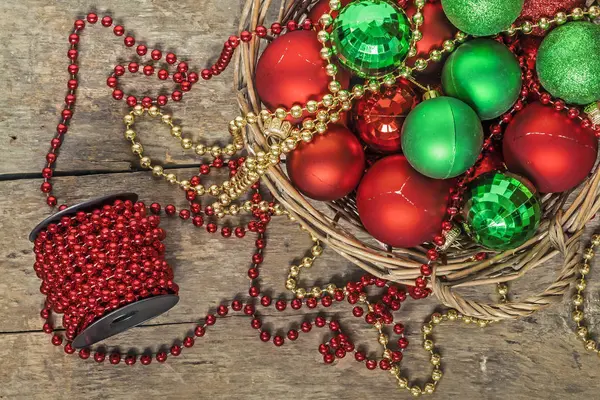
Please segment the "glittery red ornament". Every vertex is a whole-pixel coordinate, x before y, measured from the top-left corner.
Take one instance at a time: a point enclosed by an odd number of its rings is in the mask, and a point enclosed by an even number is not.
[[[411,87],[405,83],[400,83],[393,87],[386,87],[380,92],[369,92],[356,103],[352,115],[352,121],[355,132],[359,134],[360,138],[371,148],[376,151],[387,153],[399,152],[401,148],[401,131],[405,118],[418,102],[417,96]]]
[[[567,12],[577,7],[585,7],[586,0],[525,0],[521,14],[515,23],[518,24],[524,21],[534,22],[539,20],[540,18],[545,17],[549,19],[553,18],[557,12]],[[535,35],[543,36],[547,31],[537,28],[531,32]]]
[[[325,72],[326,63],[320,56],[322,45],[317,41],[316,31],[297,30],[278,37],[269,44],[261,56],[256,67],[255,82],[256,89],[262,102],[271,110],[281,107],[288,109],[295,104],[305,104],[310,100],[320,100],[322,96],[328,93],[328,85],[331,79]],[[347,88],[349,83],[349,76],[339,67],[339,72],[336,76],[343,88]]]
[[[317,24],[322,15],[330,12],[329,0],[321,0],[315,4],[311,9],[307,17],[310,18],[312,22]],[[346,6],[352,0],[340,0],[341,5],[340,9]],[[338,11],[334,11],[330,14],[332,18],[336,18],[339,13]]]
[[[426,177],[413,169],[403,155],[392,155],[378,161],[370,168],[362,180],[357,191],[357,207],[361,221],[368,232],[378,240],[394,247],[410,248],[430,240],[439,233],[446,210],[448,192],[452,182],[448,180],[437,180]]]
[[[421,26],[420,30],[423,35],[422,39],[417,42],[417,56],[407,60],[408,65],[414,65],[414,61],[418,58],[428,59],[431,51],[435,49],[442,50],[444,41],[453,39],[457,30],[447,18],[443,10],[441,3],[437,2],[427,2],[422,11],[424,19],[423,25]],[[428,67],[422,73],[428,74],[440,71],[444,61],[439,62],[430,62]],[[417,9],[412,4],[406,12],[411,19]]]
[[[288,155],[286,165],[288,174],[293,185],[310,198],[323,201],[332,201],[345,196],[356,188],[363,174],[365,166],[365,154],[359,141],[346,127],[339,125],[330,125],[328,130],[325,134],[315,136],[311,142],[299,144],[297,148]]]
[[[569,119],[566,113],[556,111],[551,107],[542,105],[538,103],[531,103],[522,111],[517,114],[508,126],[504,136],[503,145],[504,158],[509,171],[519,174],[531,180],[541,193],[552,193],[561,192],[574,188],[584,180],[593,168],[597,156],[598,148],[597,140],[592,130],[582,128],[577,119]]]

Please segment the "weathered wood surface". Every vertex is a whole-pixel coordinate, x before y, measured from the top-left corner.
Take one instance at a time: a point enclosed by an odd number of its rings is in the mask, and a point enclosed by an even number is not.
[[[220,48],[223,39],[237,27],[238,0],[204,1],[106,1],[99,5],[88,1],[5,0],[0,4],[2,48],[0,52],[5,88],[0,103],[0,128],[3,152],[0,164],[2,204],[0,208],[0,315],[0,398],[61,398],[154,398],[185,399],[190,398],[299,399],[407,397],[405,392],[398,392],[388,374],[369,370],[347,358],[333,366],[323,366],[316,348],[324,332],[302,335],[298,341],[280,348],[260,342],[246,317],[232,316],[220,322],[183,357],[145,368],[102,365],[68,356],[49,344],[47,336],[41,333],[39,281],[32,270],[33,258],[27,234],[48,212],[38,191],[42,160],[55,127],[65,90],[67,37],[74,15],[83,15],[96,4],[98,11],[108,10],[141,40],[192,60],[192,66],[203,66]],[[436,397],[454,399],[597,399],[598,358],[582,350],[572,331],[569,307],[563,303],[524,320],[499,324],[484,330],[469,326],[443,326],[435,336],[444,359],[444,376]],[[120,190],[136,190],[143,200],[182,205],[182,195],[165,184],[154,181],[146,172],[131,172],[138,168],[122,137],[123,104],[114,102],[104,81],[115,62],[134,53],[104,27],[96,26],[85,30],[81,46],[81,86],[76,114],[63,147],[58,169],[64,176],[56,179],[56,195],[70,203]],[[146,348],[164,344],[183,336],[195,322],[221,302],[247,293],[247,269],[253,238],[226,241],[177,219],[165,219],[169,257],[181,289],[181,303],[169,313],[108,341],[107,346]],[[224,138],[226,123],[236,112],[228,73],[193,90],[184,102],[171,108],[196,137]],[[272,222],[261,282],[275,295],[281,292],[289,263],[302,255],[310,241],[292,224],[282,220]],[[422,320],[436,308],[434,299],[418,302],[408,301],[397,317],[406,323],[412,344],[406,354],[404,366],[421,380],[429,371],[418,333]],[[196,163],[172,142],[163,126],[142,124],[148,154],[167,160],[173,167]],[[338,256],[327,252],[306,277],[307,283],[314,279],[342,281],[361,272]],[[346,304],[330,308],[357,341],[374,352],[374,332],[350,314],[351,308]],[[558,266],[552,264],[538,270],[511,289],[518,295],[547,284]],[[268,313],[266,319],[271,326],[284,329],[316,314],[306,309],[301,312]],[[592,274],[587,307],[594,313],[599,312],[597,274]],[[493,288],[480,288],[476,294],[483,298],[491,296]],[[127,88],[145,79],[125,77]],[[598,318],[592,317],[591,328],[598,327]],[[190,175],[194,169],[188,168],[179,171]]]

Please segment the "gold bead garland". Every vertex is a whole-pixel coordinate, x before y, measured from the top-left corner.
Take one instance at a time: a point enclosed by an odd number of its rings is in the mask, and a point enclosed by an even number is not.
[[[595,340],[591,339],[589,331],[585,323],[584,294],[587,284],[586,276],[590,273],[591,268],[590,263],[595,255],[595,248],[600,246],[600,234],[593,234],[590,245],[583,252],[582,256],[583,260],[578,266],[579,276],[575,283],[576,292],[571,301],[573,305],[573,311],[571,317],[576,324],[576,335],[582,342],[585,350],[596,353],[600,356],[600,350]]]

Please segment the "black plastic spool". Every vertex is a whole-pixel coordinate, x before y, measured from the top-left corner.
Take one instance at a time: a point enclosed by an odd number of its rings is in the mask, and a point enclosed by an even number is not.
[[[179,297],[173,294],[150,297],[127,305],[105,315],[90,325],[73,340],[72,346],[76,348],[87,347],[141,324],[166,312],[178,303]],[[117,200],[137,202],[138,195],[134,193],[119,193],[101,197],[71,206],[45,219],[36,226],[29,235],[29,240],[34,242],[38,234],[50,224],[59,222],[62,217],[71,216],[80,211],[90,212],[105,205],[111,205]]]

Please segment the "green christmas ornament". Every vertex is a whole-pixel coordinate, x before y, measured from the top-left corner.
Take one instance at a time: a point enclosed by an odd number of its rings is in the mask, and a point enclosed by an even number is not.
[[[395,4],[384,0],[358,0],[352,2],[342,9],[334,22],[331,35],[333,49],[341,63],[346,67],[362,77],[375,77],[384,75],[397,69],[405,58],[410,48],[411,30],[411,25],[404,11]]]
[[[422,174],[431,178],[442,179],[451,178],[462,174],[475,163],[480,153],[483,141],[483,130],[481,122],[473,109],[460,100],[450,97],[437,97],[421,103],[411,111],[404,122],[401,138],[403,152],[412,167]]]
[[[586,105],[600,99],[600,26],[587,21],[569,22],[557,28],[550,32],[543,41],[538,51],[536,66],[540,82],[545,89],[551,94],[562,99],[568,103]]]
[[[442,6],[445,13],[452,24],[462,31],[475,36],[488,36],[496,34],[509,28],[514,21],[518,18],[523,8],[524,0],[442,0]]]
[[[494,119],[509,110],[519,97],[522,83],[520,66],[516,58],[506,46],[494,40],[488,39],[478,39],[464,43],[458,47],[445,63],[442,74],[442,83],[445,94],[460,99],[472,107],[482,120]]]
[[[514,249],[533,237],[540,223],[541,215],[541,205],[533,185],[526,179],[510,173],[502,173],[494,171],[480,176],[471,183],[464,194],[465,203],[462,212],[464,220],[464,228],[474,241],[486,248],[493,250],[503,250]]]

